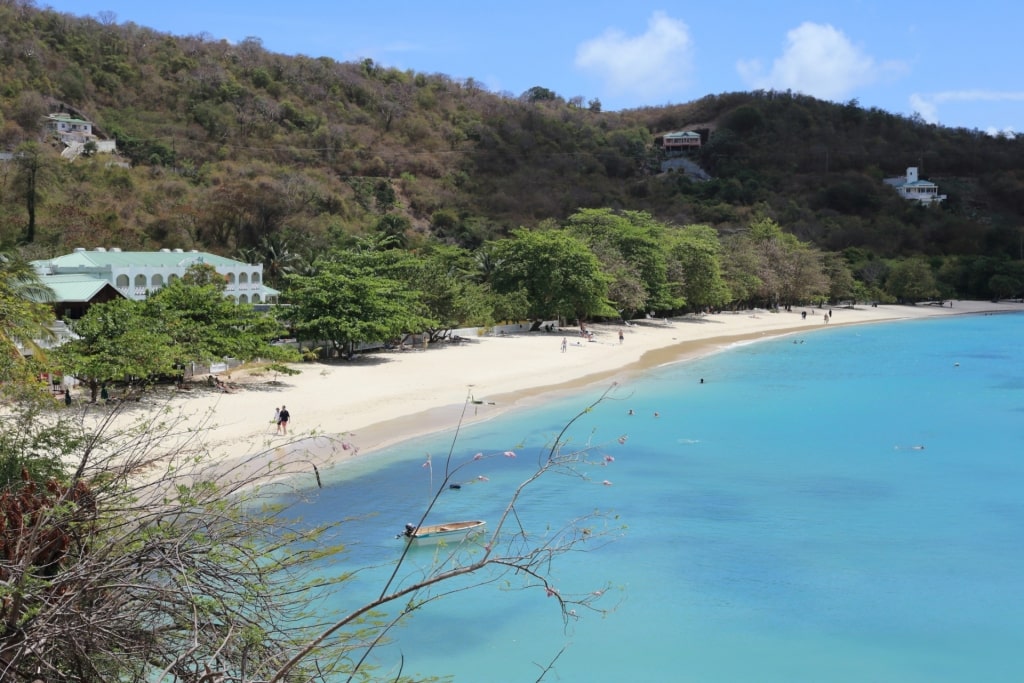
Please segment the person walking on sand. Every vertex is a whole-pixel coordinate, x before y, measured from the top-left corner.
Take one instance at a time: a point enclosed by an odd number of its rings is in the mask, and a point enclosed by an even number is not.
[[[285,405],[282,405],[278,418],[279,433],[287,436],[287,428],[290,418],[290,414]]]
[[[623,343],[624,339],[624,335],[622,330],[619,330],[618,336],[619,342],[621,345]]]
[[[275,407],[274,415],[271,421],[277,428],[277,431],[280,432],[280,415],[281,407]]]
[[[561,353],[565,353],[567,349],[567,338],[563,337],[561,344]]]

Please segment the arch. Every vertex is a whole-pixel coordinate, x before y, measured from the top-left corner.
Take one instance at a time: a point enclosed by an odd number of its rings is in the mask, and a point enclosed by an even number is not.
[[[137,274],[134,279],[134,286],[138,288],[144,288],[147,286],[146,277],[144,274]]]
[[[252,303],[254,304],[259,303],[261,302],[260,295],[258,294],[253,294],[252,297]]]
[[[243,304],[244,304],[248,303],[248,299],[247,295],[243,294],[238,297],[238,303]]]
[[[121,274],[116,277],[115,286],[119,289],[127,288],[130,283],[129,277],[125,274]]]
[[[226,277],[227,281],[227,284],[232,287],[235,283],[235,277],[234,273],[229,272]]]
[[[248,274],[244,272],[243,272],[239,274],[238,279],[239,284],[247,284],[248,282]]]
[[[261,281],[261,276],[259,272],[254,272],[251,277],[251,282],[254,284],[259,284]]]
[[[163,275],[159,274],[154,274],[151,279],[151,287],[155,290],[164,287],[164,280]]]
[[[180,277],[176,274],[171,273],[168,277],[168,284],[170,284],[180,279]]]

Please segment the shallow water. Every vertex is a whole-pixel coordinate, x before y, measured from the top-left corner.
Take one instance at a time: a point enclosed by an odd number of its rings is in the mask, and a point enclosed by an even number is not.
[[[397,643],[379,652],[385,669],[402,653],[407,673],[454,675],[456,681],[536,681],[544,664],[559,656],[544,681],[902,681],[1020,681],[1024,670],[1024,315],[961,317],[832,329],[741,346],[701,360],[659,368],[622,386],[583,420],[573,439],[604,442],[615,461],[585,468],[589,481],[550,475],[518,506],[525,524],[538,533],[599,508],[625,529],[610,545],[560,558],[553,571],[555,584],[566,595],[613,587],[598,604],[615,610],[563,625],[555,603],[540,591],[502,590],[494,585],[454,595],[428,606],[396,634]],[[406,521],[416,521],[437,482],[451,438],[442,434],[346,464],[303,514],[307,519],[366,516],[345,526],[350,552],[324,571],[384,564],[358,578],[345,592],[359,599],[376,593],[400,547],[393,537]],[[599,389],[464,429],[454,449],[456,462],[472,461],[473,453],[517,453],[474,462],[458,478],[464,486],[444,493],[431,520],[497,518],[513,486],[532,472],[542,448],[570,417],[601,394]],[[402,580],[412,580],[420,555]]]

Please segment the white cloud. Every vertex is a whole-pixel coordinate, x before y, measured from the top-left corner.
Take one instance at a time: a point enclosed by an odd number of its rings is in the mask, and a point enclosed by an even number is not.
[[[688,84],[692,68],[692,41],[688,27],[684,22],[671,18],[663,12],[654,12],[649,20],[646,32],[637,36],[628,36],[617,30],[610,29],[600,36],[580,44],[576,51],[575,66],[600,76],[612,95],[633,94],[645,97],[660,97],[664,100],[670,92],[677,93]]]
[[[783,54],[774,60],[770,72],[764,74],[764,66],[757,60],[739,61],[736,68],[742,78],[751,87],[760,89],[790,90],[832,101],[845,99],[858,88],[868,85],[888,76],[906,71],[906,66],[899,62],[878,62],[849,40],[845,34],[832,26],[805,22],[787,33]]]
[[[969,90],[945,91],[934,93],[913,93],[909,98],[911,109],[921,115],[923,119],[929,123],[938,124],[940,121],[938,111],[940,105],[947,103],[971,103],[987,102],[994,103],[1017,102],[1024,102],[1024,91],[997,91],[973,89]],[[1015,131],[1013,127],[999,128],[991,125],[985,131],[992,135],[1003,135],[1009,137],[1014,137]]]
[[[926,122],[934,124],[938,122],[938,110],[935,102],[928,97],[915,93],[910,96],[910,102],[911,110],[919,114]]]

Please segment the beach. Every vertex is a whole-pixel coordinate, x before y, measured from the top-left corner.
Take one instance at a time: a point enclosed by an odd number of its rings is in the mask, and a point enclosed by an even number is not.
[[[416,349],[382,351],[357,355],[353,360],[293,364],[298,375],[277,375],[258,367],[244,367],[220,375],[228,392],[197,382],[191,390],[145,395],[137,408],[173,413],[188,424],[205,427],[205,448],[215,461],[227,465],[260,456],[279,459],[308,458],[325,467],[422,434],[455,428],[458,423],[480,420],[590,385],[597,395],[613,383],[628,383],[629,376],[652,367],[711,354],[735,344],[784,335],[805,335],[835,325],[852,325],[938,316],[1024,311],[1021,303],[957,301],[943,305],[833,307],[826,323],[827,308],[795,308],[791,311],[752,310],[663,319],[642,319],[625,324],[588,324],[593,338],[582,337],[578,328],[482,335],[456,343],[444,342]],[[291,416],[287,435],[278,434],[272,418],[279,407],[286,406]],[[139,418],[135,408],[114,416],[114,428]],[[333,447],[311,448],[320,435]],[[100,420],[104,411],[96,410],[95,419]]]

